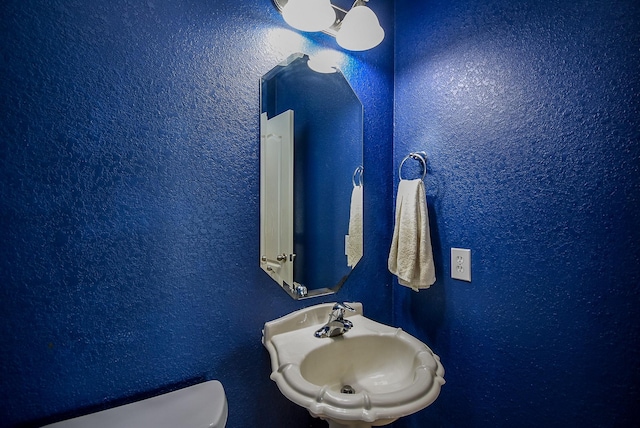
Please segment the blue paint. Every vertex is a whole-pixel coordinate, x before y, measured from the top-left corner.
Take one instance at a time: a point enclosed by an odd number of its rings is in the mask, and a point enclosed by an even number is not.
[[[390,278],[385,271],[383,248],[390,234],[390,158],[392,154],[392,37],[374,53],[347,55],[345,73],[363,99],[370,122],[365,124],[365,163],[375,172],[365,198],[365,220],[370,231],[364,243],[371,256],[360,265],[338,296],[302,302],[293,301],[259,269],[259,83],[261,75],[290,54],[268,35],[286,26],[269,1],[224,1],[132,2],[126,0],[82,2],[8,0],[0,4],[0,92],[0,220],[0,427],[35,426],[212,378],[222,380],[229,398],[229,426],[309,426],[309,413],[286,400],[269,379],[269,355],[260,343],[262,323],[309,304],[337,299],[362,301],[369,316],[390,323]],[[311,49],[335,49],[335,40],[321,34],[307,38]],[[380,5],[379,13],[391,24],[392,5]]]
[[[394,288],[394,321],[427,342],[443,358],[447,383],[432,407],[394,424],[399,427],[444,426],[448,427],[633,426],[638,424],[635,408],[640,400],[639,310],[640,258],[640,113],[640,8],[638,2],[535,1],[513,2],[500,0],[455,2],[396,0],[395,134],[394,160],[397,164],[409,151],[426,150],[429,155],[427,191],[438,281],[430,290],[417,294],[399,287]],[[469,284],[449,279],[449,248],[472,248],[473,282]]]
[[[639,400],[639,213],[639,13],[637,2],[503,1],[426,2],[398,0],[373,4],[385,29],[396,27],[378,49],[348,56],[343,69],[365,107],[365,257],[336,298],[363,301],[367,315],[383,322],[393,322],[425,341],[442,357],[448,381],[438,399],[430,408],[396,422],[393,426],[633,426],[632,408]],[[271,30],[286,28],[269,2],[231,1],[130,2],[125,0],[84,2],[6,2],[1,3],[0,208],[0,427],[32,426],[206,379],[217,378],[225,384],[230,406],[229,426],[322,426],[284,398],[268,378],[269,358],[259,341],[262,323],[313,302],[291,301],[258,267],[258,89],[260,76],[287,55],[265,37]],[[414,149],[429,153],[428,198],[438,282],[420,294],[394,285],[386,269],[397,164]],[[451,246],[472,248],[473,282],[468,284],[447,279]],[[335,49],[335,41],[323,35],[304,35],[309,50]]]

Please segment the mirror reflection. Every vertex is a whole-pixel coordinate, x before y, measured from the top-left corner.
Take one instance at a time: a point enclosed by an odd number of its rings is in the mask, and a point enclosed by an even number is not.
[[[363,177],[362,154],[363,107],[344,75],[335,67],[313,64],[308,55],[298,53],[293,55],[263,76],[261,83],[261,198],[260,265],[284,290],[297,299],[329,294],[339,289],[363,255],[362,214]]]

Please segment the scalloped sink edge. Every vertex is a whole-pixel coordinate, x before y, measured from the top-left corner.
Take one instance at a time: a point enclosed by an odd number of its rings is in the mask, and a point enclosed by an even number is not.
[[[348,313],[344,316],[353,322],[353,328],[343,335],[333,338],[317,338],[312,334],[327,321],[333,303],[321,304],[302,309],[265,323],[262,340],[271,357],[271,378],[285,397],[308,410],[315,417],[328,420],[331,426],[361,427],[386,425],[402,417],[423,409],[434,402],[444,384],[444,369],[438,356],[424,343],[400,329],[376,322],[364,316],[362,303],[347,303],[357,311]],[[351,386],[355,393],[346,394],[340,391],[346,385]]]

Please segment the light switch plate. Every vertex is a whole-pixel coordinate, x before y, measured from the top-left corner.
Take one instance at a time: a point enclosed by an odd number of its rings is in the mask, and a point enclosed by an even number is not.
[[[466,281],[471,283],[471,250],[469,249],[451,248],[451,278]]]

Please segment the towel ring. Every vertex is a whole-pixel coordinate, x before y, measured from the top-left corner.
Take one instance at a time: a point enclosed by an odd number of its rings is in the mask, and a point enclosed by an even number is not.
[[[400,178],[402,181],[402,168],[405,162],[409,159],[414,159],[420,161],[423,167],[423,171],[421,179],[423,180],[426,176],[427,170],[426,162],[427,156],[425,152],[413,152],[408,155],[404,157],[400,164],[398,172]]]
[[[360,164],[355,170],[352,176],[352,183],[354,188],[360,186],[362,186],[363,182],[363,174],[364,168]],[[356,183],[356,178],[358,179]]]

